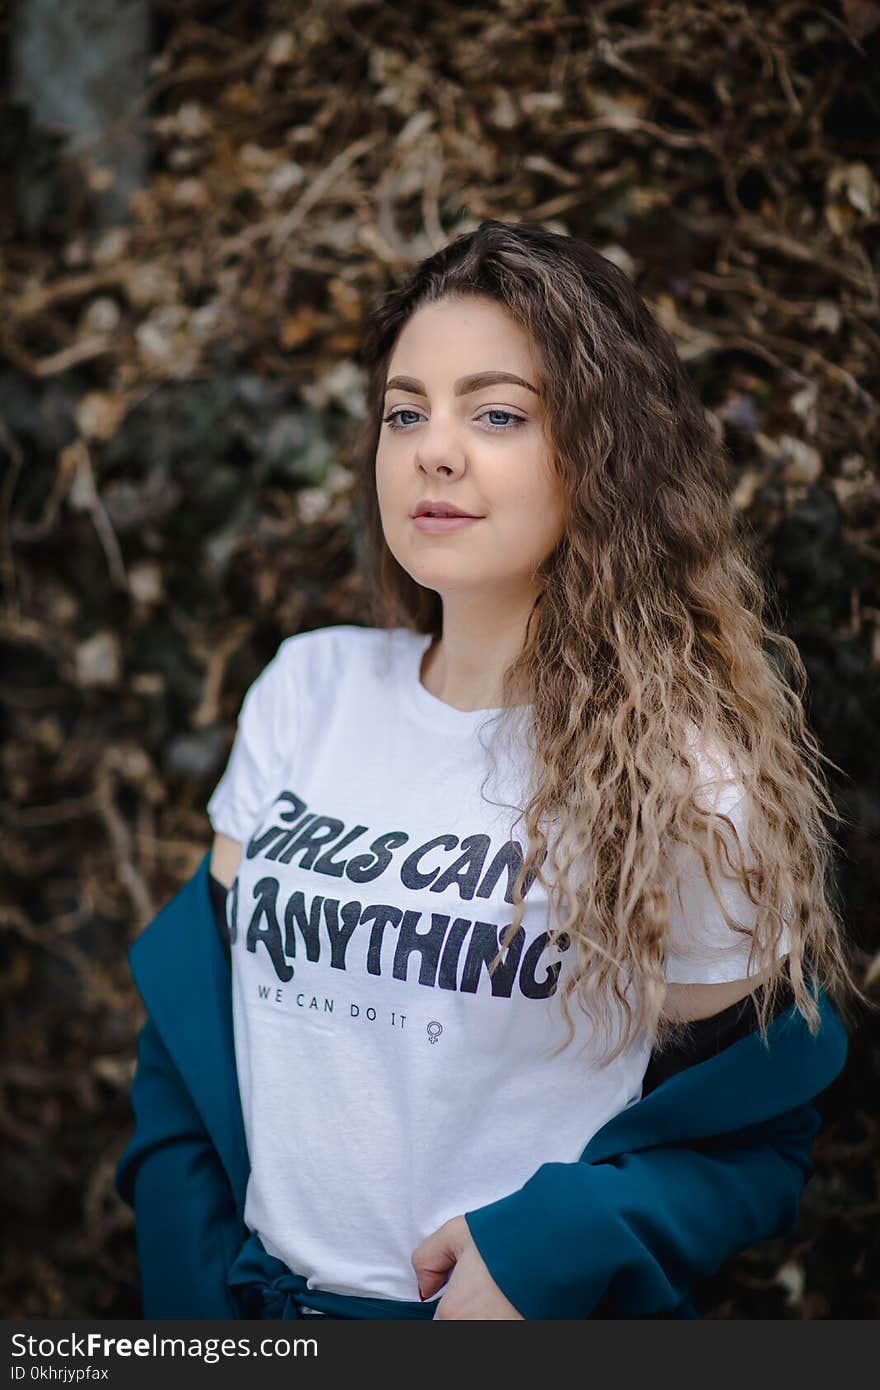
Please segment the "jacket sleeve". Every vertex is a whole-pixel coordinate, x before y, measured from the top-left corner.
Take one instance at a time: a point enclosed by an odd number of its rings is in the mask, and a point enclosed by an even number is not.
[[[473,1239],[496,1284],[526,1319],[641,1318],[667,1314],[688,1298],[694,1280],[714,1273],[726,1259],[758,1242],[790,1232],[796,1222],[802,1189],[813,1171],[811,1149],[821,1122],[817,1108],[808,1102],[765,1123],[706,1142],[654,1146],[596,1162],[546,1163],[517,1192],[464,1215]]]
[[[136,1070],[130,1093],[135,1117],[135,1130],[118,1163],[115,1175],[116,1191],[134,1209],[136,1241],[144,1319],[197,1319],[242,1318],[242,1314],[226,1282],[226,1275],[247,1234],[236,1211],[233,1193],[219,1158],[196,1109],[150,1016],[139,1033]]]

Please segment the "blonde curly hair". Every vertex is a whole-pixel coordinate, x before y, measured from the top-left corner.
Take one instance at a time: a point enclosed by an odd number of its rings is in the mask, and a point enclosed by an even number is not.
[[[404,284],[385,293],[367,317],[359,357],[368,379],[367,414],[348,450],[358,478],[362,574],[374,625],[440,634],[442,600],[402,569],[385,542],[376,496],[375,467],[388,363],[402,326],[421,305],[476,295],[497,301],[534,343],[551,453],[568,501],[564,536],[532,576],[540,589],[521,652],[503,675],[502,726],[530,701],[531,797],[521,809],[530,845],[514,885],[515,913],[502,945],[512,942],[523,916],[522,886],[536,875],[548,890],[553,940],[575,952],[575,965],[559,994],[570,1044],[574,1034],[568,1000],[573,993],[610,1040],[613,999],[625,1024],[601,1062],[607,1066],[643,1029],[658,1050],[680,1038],[682,1026],[663,1014],[672,868],[682,851],[697,855],[728,927],[751,938],[748,970],[769,973],[753,997],[762,1039],[787,971],[795,1003],[815,1036],[821,1021],[816,1001],[820,985],[846,1020],[851,998],[872,1006],[853,978],[838,908],[834,841],[822,818],[848,823],[832,802],[820,764],[838,767],[821,752],[804,719],[806,672],[795,644],[763,620],[767,600],[753,549],[729,497],[727,454],[667,334],[621,270],[584,241],[531,224],[488,220],[420,263]],[[708,751],[749,806],[747,848],[729,817],[702,802]],[[751,925],[731,918],[718,892],[718,873],[741,884],[755,910]],[[787,928],[791,949],[778,950]]]

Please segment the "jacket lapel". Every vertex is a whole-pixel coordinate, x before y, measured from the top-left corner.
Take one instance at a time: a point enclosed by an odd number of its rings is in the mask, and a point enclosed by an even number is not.
[[[236,1073],[231,1004],[231,971],[213,920],[208,882],[210,852],[205,853],[196,871],[138,937],[128,951],[131,972],[142,999],[192,1097],[227,1173],[239,1210],[243,1210],[249,1165]]]

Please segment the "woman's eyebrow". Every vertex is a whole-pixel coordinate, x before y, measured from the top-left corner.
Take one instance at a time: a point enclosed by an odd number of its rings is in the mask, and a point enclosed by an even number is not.
[[[535,387],[520,377],[507,372],[491,370],[464,376],[455,382],[454,395],[459,396],[479,391],[485,387],[501,383],[510,383],[522,386],[538,395]],[[393,389],[399,389],[414,394],[427,396],[424,384],[417,379],[398,375],[388,381],[385,388],[385,393]]]

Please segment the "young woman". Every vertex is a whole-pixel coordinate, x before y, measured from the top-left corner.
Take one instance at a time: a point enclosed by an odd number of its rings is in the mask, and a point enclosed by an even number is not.
[[[215,844],[191,882],[132,948],[132,967],[147,1008],[133,1097],[137,1126],[118,1170],[119,1192],[135,1206],[146,1316],[321,1316],[481,1318],[697,1315],[692,1282],[750,1243],[792,1229],[819,1119],[811,1101],[844,1066],[847,997],[858,994],[826,882],[833,845],[821,814],[838,819],[801,706],[805,675],[794,643],[764,625],[762,590],[727,496],[726,455],[665,333],[619,268],[583,242],[530,225],[488,221],[431,257],[374,309],[362,344],[369,406],[357,452],[369,622],[290,635],[245,695],[227,768],[207,804]],[[189,1001],[185,1025],[172,1003],[183,960],[211,981]],[[794,694],[764,648],[769,639],[788,660],[800,687]],[[210,892],[223,939],[212,935]]]

